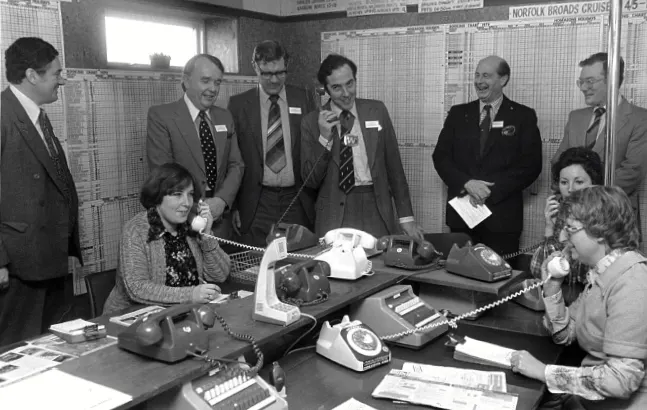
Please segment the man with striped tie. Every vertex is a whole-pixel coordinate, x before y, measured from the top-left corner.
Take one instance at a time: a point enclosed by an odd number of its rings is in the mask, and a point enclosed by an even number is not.
[[[329,230],[342,227],[359,229],[378,237],[402,232],[422,240],[422,230],[414,219],[408,184],[402,164],[394,128],[387,109],[381,101],[356,98],[356,83],[357,67],[353,61],[341,55],[331,54],[321,63],[318,74],[318,80],[325,88],[331,100],[319,110],[306,115],[302,123],[302,175],[308,175],[311,171],[313,176],[305,182],[310,187],[319,191],[316,205],[315,231],[321,237]],[[397,224],[394,218],[396,211],[399,219]]]
[[[562,152],[572,147],[579,146],[585,146],[594,150],[604,159],[605,146],[606,140],[607,76],[608,60],[607,53],[601,52],[592,55],[580,62],[581,72],[577,84],[584,97],[587,108],[578,109],[570,112],[563,138],[557,151],[552,159],[552,164],[557,161]],[[615,175],[614,184],[623,189],[630,198],[633,206],[638,216],[638,190],[647,172],[647,110],[630,103],[621,95],[618,102],[615,130]],[[620,86],[624,78],[624,62],[621,57],[620,62]]]
[[[239,139],[241,152],[246,167],[242,183],[236,199],[233,214],[233,228],[240,242],[250,245],[264,247],[272,225],[279,222],[298,224],[312,229],[314,218],[314,191],[306,187],[296,196],[303,183],[300,165],[301,132],[300,125],[302,117],[315,108],[303,89],[285,84],[289,65],[289,54],[278,42],[269,40],[260,43],[254,48],[252,64],[257,74],[259,86],[232,97],[228,107],[233,116]]]
[[[58,100],[59,87],[65,84],[58,52],[51,44],[39,38],[25,37],[15,41],[5,52],[6,77],[10,85],[1,94],[0,203],[0,346],[36,336],[47,331],[50,325],[64,320],[73,303],[72,275],[68,274],[68,257],[73,256],[81,260],[81,250],[79,241],[78,200],[76,188],[61,144],[56,136],[48,115],[43,107]]]

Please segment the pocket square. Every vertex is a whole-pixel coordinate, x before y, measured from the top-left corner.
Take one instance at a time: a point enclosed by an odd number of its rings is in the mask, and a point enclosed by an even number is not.
[[[515,126],[511,125],[507,125],[509,126],[505,126],[502,130],[502,135],[505,136],[513,136],[516,134],[516,130]]]

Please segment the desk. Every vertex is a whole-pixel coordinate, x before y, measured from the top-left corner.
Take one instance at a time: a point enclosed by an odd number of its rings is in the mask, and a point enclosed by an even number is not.
[[[163,392],[206,373],[209,367],[208,363],[195,359],[189,359],[170,365],[133,354],[123,350],[114,345],[91,354],[61,364],[58,369],[79,377],[110,387],[132,396],[134,400],[118,409],[131,407]],[[352,282],[335,280],[331,281],[331,295],[329,300],[321,304],[304,308],[303,312],[321,318],[369,295],[395,284],[400,278],[399,274],[379,273]],[[292,331],[307,327],[312,323],[310,319],[304,318],[287,327],[258,322],[252,320],[253,297],[231,301],[218,309],[218,313],[223,316],[230,325],[233,332],[253,335],[259,344],[270,341]],[[209,356],[233,359],[251,350],[250,344],[231,339],[217,323],[211,331]],[[109,322],[109,317],[101,317],[97,321],[107,325],[109,334],[115,335],[124,328]]]
[[[331,409],[352,397],[378,409],[396,409],[401,410],[429,408],[409,404],[401,405],[385,400],[372,398],[371,393],[390,369],[400,369],[405,361],[489,371],[501,371],[502,369],[453,360],[453,349],[444,345],[446,338],[442,337],[433,341],[423,349],[418,351],[392,346],[392,362],[387,365],[376,368],[363,373],[358,373],[341,366],[315,353],[314,349],[292,353],[279,361],[286,373],[288,401],[290,408],[327,410]],[[456,333],[491,342],[515,349],[526,349],[544,363],[556,363],[563,347],[554,344],[550,338],[540,337],[484,328],[470,324],[460,324]],[[506,374],[508,392],[519,394],[518,409],[523,410],[536,408],[545,390],[545,384],[511,372],[507,369]]]

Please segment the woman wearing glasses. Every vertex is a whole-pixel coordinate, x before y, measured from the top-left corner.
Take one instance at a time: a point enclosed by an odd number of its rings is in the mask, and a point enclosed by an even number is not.
[[[601,160],[598,154],[591,150],[583,147],[574,147],[563,152],[556,163],[552,167],[552,187],[554,194],[548,197],[546,203],[544,211],[545,221],[545,240],[534,252],[530,265],[530,271],[535,278],[541,278],[541,267],[546,258],[554,252],[559,251],[564,247],[559,240],[559,236],[563,222],[557,215],[560,203],[575,191],[594,185],[603,185],[603,168]],[[578,261],[575,261],[572,273],[564,282],[563,293],[564,299],[567,305],[573,302],[582,290],[586,281],[586,274],[587,268]]]
[[[543,404],[546,409],[647,409],[647,381],[645,377],[645,364],[647,357],[647,258],[637,251],[639,233],[635,215],[629,199],[621,189],[616,187],[594,186],[572,193],[560,207],[560,215],[564,217],[565,224],[560,237],[567,245],[564,251],[592,269],[587,273],[587,286],[577,300],[567,308],[564,302],[561,287],[564,278],[550,278],[542,287],[546,307],[545,324],[556,343],[567,345],[577,341],[587,354],[579,367],[544,365],[526,351],[514,352],[511,357],[512,370],[546,383],[549,391],[555,394]],[[542,276],[547,278],[546,265],[557,253],[548,258],[542,265]]]

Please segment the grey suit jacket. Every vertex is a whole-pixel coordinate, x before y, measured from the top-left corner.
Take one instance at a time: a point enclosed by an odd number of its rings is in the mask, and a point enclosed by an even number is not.
[[[614,184],[620,187],[631,197],[633,207],[637,208],[638,204],[637,191],[647,171],[647,110],[629,103],[623,96],[617,112],[615,132],[615,163],[616,167]],[[588,107],[570,112],[568,121],[565,127],[564,136],[557,151],[552,159],[553,164],[557,161],[562,152],[572,147],[585,146],[586,131],[593,116],[593,107]],[[603,132],[592,149],[604,160],[604,155],[606,136]]]
[[[78,197],[65,156],[61,155],[70,192],[68,199],[64,194],[63,183],[58,179],[55,166],[41,137],[22,106],[11,90],[7,87],[1,95],[0,194],[0,267],[8,266],[10,274],[24,280],[44,280],[68,275],[68,256],[76,256],[81,262],[81,250],[79,240],[78,211]],[[54,143],[58,152],[63,153],[63,148],[55,137]],[[74,224],[69,238],[70,223]]]
[[[205,163],[201,148],[200,139],[185,102],[183,98],[175,102],[151,107],[148,112],[146,150],[148,163],[150,169],[169,162],[179,163],[190,171],[200,186],[202,192],[206,192],[207,182]],[[237,136],[232,117],[229,111],[218,107],[212,107],[210,111],[210,117],[214,125],[222,125],[226,126],[226,131],[214,131],[214,140],[216,148],[217,162],[217,178],[214,196],[222,198],[230,207],[233,203],[243,177],[244,165],[239,149]]]
[[[370,171],[374,186],[374,194],[378,210],[391,234],[396,234],[401,232],[394,218],[393,199],[399,218],[413,216],[413,212],[408,185],[402,164],[396,136],[387,108],[380,100],[356,99],[357,113],[366,147]],[[340,141],[335,139],[330,152],[319,143],[318,110],[306,115],[301,125],[302,144],[301,148],[302,168],[302,175],[307,175],[314,168],[313,176],[306,182],[309,187],[319,190],[315,208],[315,232],[322,237],[329,230],[341,227],[344,214],[345,194],[338,188]],[[366,128],[367,121],[378,121],[382,129]]]
[[[238,193],[235,207],[239,210],[241,221],[241,229],[243,233],[249,229],[257,208],[262,186],[264,167],[264,158],[261,123],[259,88],[255,88],[231,97],[228,107],[233,116],[240,144],[241,153],[246,166],[241,187]],[[290,133],[292,150],[293,168],[296,186],[301,187],[303,180],[301,173],[301,119],[314,108],[309,105],[304,89],[286,85],[287,106],[300,108],[301,114],[290,114]],[[314,202],[316,198],[316,191],[306,187],[299,197],[300,202],[312,225],[314,222]]]

